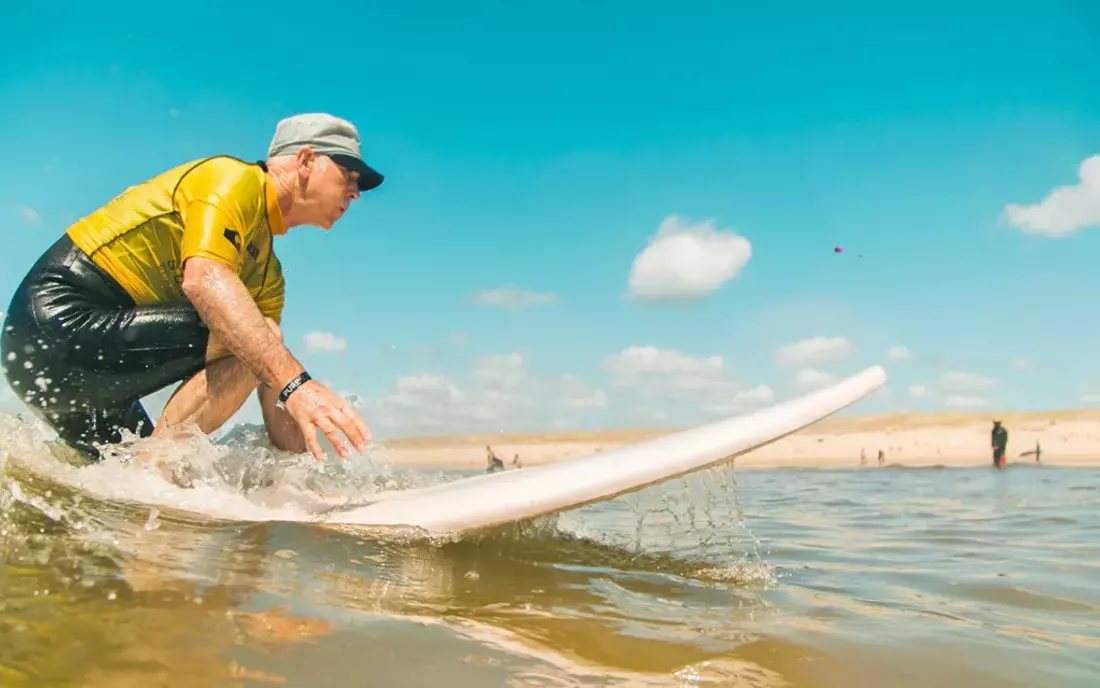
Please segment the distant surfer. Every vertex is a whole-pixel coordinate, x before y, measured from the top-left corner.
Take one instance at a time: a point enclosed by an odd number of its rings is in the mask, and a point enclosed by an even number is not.
[[[343,458],[349,456],[341,432],[362,453],[372,432],[349,403],[310,376],[284,344],[279,328],[284,304],[284,279],[272,239],[301,224],[329,230],[363,192],[379,186],[384,178],[362,160],[358,133],[351,123],[324,113],[292,116],[278,123],[265,160],[249,163],[224,154],[190,161],[133,186],[74,224],[32,266],[14,293],[0,340],[0,365],[14,392],[68,444],[92,462],[101,458],[99,446],[120,442],[124,430],[143,437],[166,434],[190,421],[207,434],[224,425],[256,389],[268,434],[276,448],[324,457],[316,433],[321,430]],[[181,381],[154,426],[139,399]]]
[[[490,446],[486,445],[487,455],[487,473],[492,473],[505,470],[505,466],[503,462],[493,451]]]
[[[1007,443],[1008,443],[1008,431],[1002,424],[1000,420],[994,420],[991,435],[991,444],[993,452],[993,460],[994,466],[1002,469],[1005,467]]]

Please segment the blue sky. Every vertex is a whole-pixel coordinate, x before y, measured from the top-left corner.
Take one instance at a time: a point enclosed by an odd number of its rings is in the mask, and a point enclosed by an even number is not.
[[[127,1],[97,8],[0,0],[7,38],[0,48],[0,127],[10,134],[0,172],[0,301],[5,305],[26,267],[74,220],[127,187],[182,161],[216,153],[262,158],[277,119],[301,111],[327,111],[352,120],[362,132],[365,156],[388,177],[328,234],[303,226],[276,244],[289,281],[284,329],[289,345],[315,375],[362,399],[364,415],[380,434],[683,424],[782,398],[876,362],[889,365],[889,391],[855,410],[1030,409],[1080,406],[1100,399],[1099,235],[1100,179],[1035,210],[1055,188],[1078,185],[1081,164],[1100,150],[1100,6],[1094,2],[924,3],[766,3],[466,2],[353,3],[311,12],[299,3],[152,5]],[[909,359],[889,360],[887,350],[901,346]]]

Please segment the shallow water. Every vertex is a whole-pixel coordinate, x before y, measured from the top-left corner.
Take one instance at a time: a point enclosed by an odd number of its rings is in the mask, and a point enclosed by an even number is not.
[[[0,686],[846,686],[1061,686],[1100,685],[1100,470],[1013,466],[1003,473],[989,469],[715,470],[508,532],[444,544],[386,542],[303,524],[240,525],[192,518],[167,506],[156,511],[89,496],[23,467],[28,453],[45,452],[33,442],[12,438],[9,421],[0,453]]]

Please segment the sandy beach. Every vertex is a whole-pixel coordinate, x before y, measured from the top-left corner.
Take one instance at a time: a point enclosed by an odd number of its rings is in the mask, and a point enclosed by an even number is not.
[[[940,413],[932,414],[898,414],[831,418],[737,458],[736,466],[746,468],[807,467],[878,467],[878,452],[882,450],[884,466],[954,466],[987,465],[991,462],[990,435],[992,415],[971,413]],[[399,438],[382,441],[395,464],[424,467],[479,468],[486,466],[486,445],[490,446],[509,469],[516,454],[524,467],[603,451],[675,432],[671,430],[613,430],[597,432]],[[1054,466],[1100,466],[1100,409],[997,414],[1009,431],[1008,463],[1035,463],[1034,455],[1020,455],[1041,446],[1041,463]]]

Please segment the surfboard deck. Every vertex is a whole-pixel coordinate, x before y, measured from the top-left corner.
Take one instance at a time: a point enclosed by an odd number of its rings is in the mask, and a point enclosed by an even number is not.
[[[374,528],[404,527],[436,534],[452,535],[488,529],[605,500],[729,461],[737,456],[773,442],[825,418],[865,398],[886,383],[886,371],[880,366],[872,366],[835,384],[787,402],[654,439],[582,457],[516,470],[479,475],[425,488],[382,492],[371,496],[370,503],[351,509],[341,509],[325,514],[314,523],[334,526]]]

